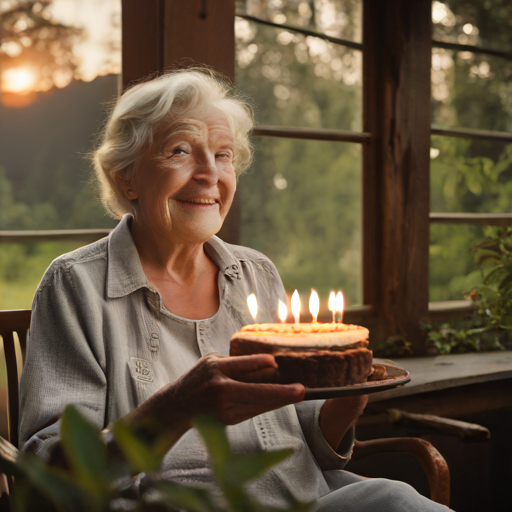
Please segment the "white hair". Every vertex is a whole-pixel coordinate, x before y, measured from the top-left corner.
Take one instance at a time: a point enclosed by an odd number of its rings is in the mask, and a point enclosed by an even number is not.
[[[222,76],[204,68],[197,68],[175,71],[136,85],[127,90],[118,100],[103,131],[100,144],[92,156],[96,178],[99,184],[102,202],[109,213],[119,219],[123,214],[135,212],[132,203],[125,195],[119,183],[119,177],[130,183],[138,170],[138,163],[143,155],[153,142],[156,134],[165,127],[184,117],[193,110],[215,107],[220,109],[225,115],[233,133],[235,142],[235,155],[234,164],[237,175],[241,174],[249,165],[252,157],[252,149],[248,136],[253,126],[253,117],[252,110],[246,102],[232,95],[232,86]]]

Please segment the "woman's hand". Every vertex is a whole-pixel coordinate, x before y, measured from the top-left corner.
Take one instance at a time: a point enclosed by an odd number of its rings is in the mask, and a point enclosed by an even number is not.
[[[265,354],[231,357],[223,357],[216,354],[211,354],[201,358],[194,367],[174,383],[170,385],[173,407],[178,407],[190,421],[196,414],[208,414],[214,416],[227,425],[233,425],[268,411],[301,401],[304,397],[304,386],[300,384],[281,385],[276,383],[278,378],[277,365],[272,355]]]
[[[151,438],[162,433],[166,435],[170,446],[190,428],[193,417],[199,414],[210,414],[226,425],[233,425],[268,411],[302,401],[306,392],[302,384],[275,385],[278,376],[277,367],[273,356],[265,354],[231,357],[224,357],[217,354],[210,354],[200,359],[192,368],[177,380],[165,386],[127,416],[126,420],[131,427]]]
[[[319,421],[321,431],[324,437],[333,450],[336,451],[341,441],[349,429],[352,425],[362,413],[367,403],[368,399],[367,395],[359,396],[339,398],[326,400],[321,409]]]

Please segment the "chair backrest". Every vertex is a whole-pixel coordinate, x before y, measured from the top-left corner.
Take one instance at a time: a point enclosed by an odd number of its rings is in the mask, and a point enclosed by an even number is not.
[[[11,444],[18,448],[19,401],[19,382],[20,378],[26,351],[28,332],[30,326],[31,310],[5,310],[0,312],[0,335],[3,339],[3,348],[5,357],[7,373],[8,399],[8,405],[7,409],[8,417],[8,439]],[[20,351],[16,351],[14,332],[17,332],[20,347]]]

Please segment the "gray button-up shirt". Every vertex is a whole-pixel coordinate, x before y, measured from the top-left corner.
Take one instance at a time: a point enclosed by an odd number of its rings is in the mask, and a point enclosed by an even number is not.
[[[21,382],[21,409],[20,444],[47,459],[53,443],[58,440],[59,418],[67,404],[74,404],[99,429],[129,413],[166,384],[175,380],[194,365],[200,357],[212,352],[228,355],[230,336],[244,325],[253,322],[246,304],[247,295],[255,293],[259,302],[258,322],[276,322],[278,301],[285,299],[283,286],[277,271],[268,258],[254,250],[227,244],[214,236],[206,242],[205,249],[220,270],[218,277],[220,308],[213,317],[202,320],[191,320],[179,317],[166,310],[159,294],[146,278],[130,230],[132,216],[126,215],[109,237],[60,257],[53,262],[45,274],[35,295],[27,357]],[[352,443],[352,434],[347,435],[338,454],[331,449],[320,431],[318,417],[322,401],[287,406],[226,428],[233,450],[240,453],[287,448],[294,448],[294,454],[251,486],[261,502],[282,506],[287,489],[301,500],[314,500],[330,492],[322,471],[342,469],[348,460]],[[165,457],[162,471],[167,478],[184,483],[211,484],[213,480],[205,450],[196,432],[192,430],[184,435]]]

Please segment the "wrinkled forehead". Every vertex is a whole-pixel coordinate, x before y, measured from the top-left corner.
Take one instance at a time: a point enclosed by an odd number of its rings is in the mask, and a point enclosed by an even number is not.
[[[192,111],[181,117],[170,121],[162,130],[162,135],[165,143],[166,142],[180,135],[186,135],[195,138],[210,138],[212,137],[225,139],[225,141],[234,142],[234,131],[227,115],[218,108],[211,107],[203,109]]]

